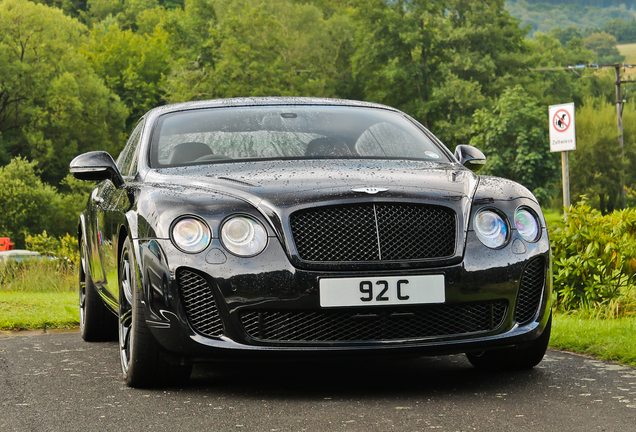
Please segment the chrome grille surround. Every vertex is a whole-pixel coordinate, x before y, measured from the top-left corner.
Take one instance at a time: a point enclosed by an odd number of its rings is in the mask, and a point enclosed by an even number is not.
[[[453,210],[443,206],[403,203],[364,203],[313,208],[297,211],[290,216],[290,226],[299,257],[304,261],[321,262],[400,261],[452,257],[455,252],[457,232],[457,217]]]
[[[491,302],[451,305],[447,304],[422,306],[409,308],[367,308],[363,310],[295,311],[254,311],[244,312],[240,316],[245,332],[253,339],[265,342],[356,342],[371,341],[416,340],[424,338],[466,335],[491,331],[502,325],[507,311],[507,301],[500,300]]]
[[[526,266],[522,275],[515,310],[515,320],[520,324],[526,324],[531,321],[536,315],[540,306],[545,283],[545,275],[546,269],[544,257],[538,257],[531,260]]]
[[[223,335],[223,326],[212,290],[208,283],[203,277],[196,273],[185,269],[180,269],[177,274],[177,279],[179,291],[189,323],[196,332],[202,335],[210,337],[218,337]]]

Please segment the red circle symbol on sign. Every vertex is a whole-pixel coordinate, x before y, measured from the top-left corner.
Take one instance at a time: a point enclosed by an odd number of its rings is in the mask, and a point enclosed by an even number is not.
[[[569,128],[571,121],[570,114],[565,110],[561,109],[556,112],[553,118],[553,126],[557,132],[565,132]]]

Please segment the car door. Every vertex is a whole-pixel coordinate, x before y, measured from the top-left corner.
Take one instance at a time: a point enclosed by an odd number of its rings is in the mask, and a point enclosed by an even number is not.
[[[106,181],[101,183],[94,193],[93,200],[96,235],[94,242],[98,250],[96,272],[100,277],[99,283],[96,281],[106,301],[110,303],[113,307],[117,307],[119,298],[118,271],[117,267],[118,259],[118,237],[120,228],[125,222],[125,213],[131,206],[127,188],[117,189],[112,182]],[[135,127],[126,145],[117,160],[116,164],[125,181],[128,182],[135,177],[137,170],[137,160],[138,148],[144,123],[142,119]]]

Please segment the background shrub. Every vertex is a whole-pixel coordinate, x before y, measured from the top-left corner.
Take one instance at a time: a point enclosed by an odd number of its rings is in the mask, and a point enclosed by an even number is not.
[[[557,308],[566,311],[580,308],[584,310],[603,309],[605,315],[618,316],[634,312],[636,305],[634,298],[634,276],[636,272],[636,210],[630,209],[619,211],[603,216],[598,210],[592,209],[586,200],[570,209],[565,225],[551,232],[551,242],[553,253],[554,290],[556,295]]]
[[[79,262],[79,255],[78,242],[76,237],[68,234],[62,237],[57,238],[49,236],[45,230],[42,234],[36,235],[27,235],[26,240],[27,249],[38,252],[42,255],[56,258],[61,264],[75,267]]]
[[[85,205],[90,190],[94,186],[92,182],[80,182],[69,175],[61,182],[59,190],[42,182],[37,169],[37,162],[30,162],[18,156],[12,160],[6,167],[0,167],[0,237],[10,237],[15,244],[17,249],[25,249],[25,239],[30,234],[46,232],[55,237],[64,237],[67,233],[75,234],[77,230],[78,214]]]

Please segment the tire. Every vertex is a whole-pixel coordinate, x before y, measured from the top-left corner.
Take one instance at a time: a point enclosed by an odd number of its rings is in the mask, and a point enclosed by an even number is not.
[[[80,336],[87,342],[96,342],[117,340],[117,318],[107,307],[102,300],[91,278],[86,256],[86,250],[81,238],[80,241],[79,287]]]
[[[119,263],[119,278],[120,296],[119,319],[119,343],[121,364],[124,380],[129,387],[139,387],[143,388],[187,383],[191,375],[192,365],[176,365],[168,363],[162,356],[161,349],[151,333],[145,321],[140,291],[138,287],[133,254],[130,242],[127,238],[124,243]]]
[[[550,337],[552,319],[552,315],[550,315],[547,325],[542,334],[528,346],[523,348],[509,348],[498,350],[486,351],[478,354],[470,353],[466,353],[467,358],[473,366],[479,369],[492,371],[505,370],[510,371],[531,369],[540,363],[546,353]]]

